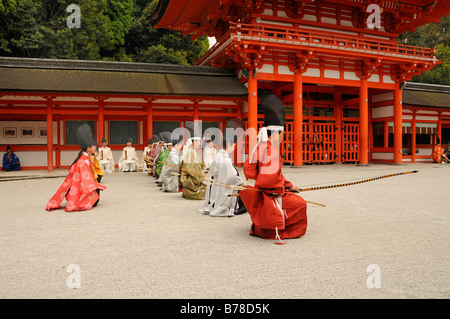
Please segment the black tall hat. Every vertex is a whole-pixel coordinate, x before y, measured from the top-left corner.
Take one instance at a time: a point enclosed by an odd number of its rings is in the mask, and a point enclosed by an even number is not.
[[[198,124],[192,121],[186,121],[185,124],[185,128],[189,131],[190,135],[190,138],[195,138],[200,139],[201,137],[201,130]],[[200,120],[199,123],[201,123]]]
[[[104,137],[102,140],[102,143],[106,143],[107,141],[106,137],[105,139]]]
[[[148,140],[148,144],[153,144],[153,140],[151,138]]]
[[[96,144],[95,140],[94,140],[91,127],[87,124],[84,124],[79,127],[78,128],[76,134],[76,138],[79,145],[82,150],[86,150],[89,147]]]
[[[281,100],[275,95],[269,91],[264,91],[261,95],[261,105],[263,110],[264,116],[264,126],[270,128],[284,130],[285,115],[285,111],[284,106]]]
[[[183,138],[177,137],[179,138],[171,138],[170,140],[170,144],[171,142],[173,146],[174,146],[180,143],[183,143]]]
[[[160,140],[160,139],[159,135],[154,134],[153,137],[153,141],[155,142],[159,142]]]
[[[245,125],[243,121],[239,119],[233,119],[227,122],[223,138],[224,140],[224,146],[225,144],[225,140],[231,141],[233,143],[237,143],[238,140],[245,130]]]
[[[160,139],[166,143],[170,143],[171,141],[171,135],[172,133],[168,131],[164,131],[159,134],[159,136],[162,138]]]

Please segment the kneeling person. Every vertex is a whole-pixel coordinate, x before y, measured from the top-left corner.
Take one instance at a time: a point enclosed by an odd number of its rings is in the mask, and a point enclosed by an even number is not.
[[[161,190],[165,192],[179,192],[179,167],[181,160],[180,152],[183,145],[182,140],[172,140],[173,147],[170,150],[167,160],[164,165],[162,170],[161,175],[157,181],[162,184]]]
[[[238,196],[228,196],[231,195],[236,195],[236,190],[234,190],[230,187],[225,187],[221,185],[240,186],[244,183],[232,161],[231,155],[235,149],[237,140],[237,135],[233,139],[223,138],[223,148],[219,150],[214,157],[210,167],[209,176],[211,184],[207,186],[204,207],[200,211],[205,214],[216,217],[218,216],[225,217],[229,217],[233,216],[239,212],[241,213],[245,210]],[[227,123],[227,128],[232,128],[234,129],[241,128],[243,133],[244,127],[244,123],[240,120],[233,120]]]
[[[46,210],[50,211],[61,208],[60,204],[66,197],[67,203],[65,211],[70,212],[88,210],[97,205],[100,197],[96,190],[105,190],[106,186],[98,183],[94,177],[94,170],[90,156],[96,151],[96,143],[93,139],[91,129],[86,123],[78,128],[77,133],[77,140],[81,148],[78,156],[72,164],[65,180],[55,194],[46,205]]]

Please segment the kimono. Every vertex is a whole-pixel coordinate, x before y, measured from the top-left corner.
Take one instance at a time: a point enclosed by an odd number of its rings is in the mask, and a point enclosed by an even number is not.
[[[278,149],[272,146],[271,140],[261,143],[256,147],[256,159],[252,156],[248,158],[244,165],[244,173],[247,179],[255,179],[254,187],[250,187],[246,186],[247,189],[240,192],[240,196],[251,217],[252,223],[249,234],[268,239],[276,239],[278,243],[283,243],[282,240],[286,238],[294,238],[302,236],[306,233],[307,225],[307,205],[303,198],[293,193],[286,192],[286,188],[294,186],[283,175],[281,170],[282,162]],[[250,190],[249,188],[263,189],[265,191],[260,191]]]
[[[136,171],[139,166],[136,156],[136,152],[134,147],[130,147],[126,146],[123,150],[120,158],[118,163],[120,172]]]
[[[172,148],[168,155],[166,163],[170,165],[164,165],[160,176],[158,181],[163,184],[161,190],[167,192],[179,192],[179,179],[178,175],[173,175],[173,173],[177,174],[179,173],[179,169],[171,166],[179,167],[181,161],[181,157],[176,149]]]
[[[438,163],[445,162],[445,159],[443,155],[445,155],[443,149],[438,145],[436,145],[433,149],[431,156],[431,160],[432,158],[433,162]]]
[[[150,155],[150,157],[151,161],[155,164],[152,165],[151,172],[153,176],[157,177],[156,168],[158,165],[159,157],[163,149],[162,147],[158,145],[153,150]]]
[[[153,149],[153,145],[151,146],[147,146],[144,148],[143,155],[144,159],[146,157],[149,157],[151,152]],[[142,170],[144,171],[148,171],[151,165],[144,161],[142,161],[141,166]]]
[[[450,145],[447,145],[444,149],[444,153],[446,156],[448,160],[450,157]]]
[[[183,193],[182,195],[184,198],[196,200],[205,200],[206,186],[203,182],[204,178],[204,173],[203,169],[204,165],[201,160],[196,150],[192,147],[190,147],[183,156],[182,167],[180,179],[183,189]]]
[[[108,147],[101,147],[98,149],[99,155],[99,161],[102,172],[103,171],[106,173],[113,173],[115,169],[115,164],[112,153],[111,149]]]
[[[15,155],[12,151],[10,154],[8,152],[4,154],[3,159],[2,170],[5,171],[19,171],[20,169],[20,163],[19,159],[16,154]]]
[[[236,191],[219,185],[212,184],[207,186],[204,207],[200,211],[205,214],[208,214],[212,216],[218,216],[227,217],[234,216],[238,206],[238,196],[229,197],[227,196],[236,193]],[[231,185],[239,186],[243,184],[243,182],[228,153],[224,149],[218,151],[210,167],[209,177],[215,181]]]
[[[93,168],[94,175],[94,179],[99,182],[100,182],[101,178],[106,174],[102,171],[101,166],[99,161],[97,158],[91,157]]]
[[[208,145],[204,148],[203,153],[203,162],[205,166],[205,170],[208,170],[210,167],[213,161],[216,154],[216,149],[213,147],[211,147]]]
[[[65,210],[66,212],[70,212],[88,210],[92,208],[96,204],[99,199],[99,195],[96,190],[105,190],[107,187],[96,182],[94,178],[94,171],[90,157],[87,153],[83,152],[82,156],[78,159],[76,163],[72,165],[65,180],[55,194],[49,201],[46,206],[46,210],[49,211],[62,208],[60,205],[66,197],[67,203]]]
[[[166,148],[165,150],[161,152],[157,160],[158,161],[155,166],[155,171],[157,176],[159,177],[161,173],[164,166],[164,163],[167,161],[169,153],[169,150]]]

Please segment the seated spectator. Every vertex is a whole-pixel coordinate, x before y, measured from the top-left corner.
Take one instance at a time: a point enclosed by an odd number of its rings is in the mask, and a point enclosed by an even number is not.
[[[446,163],[447,159],[443,150],[440,144],[440,142],[439,137],[435,146],[432,151],[431,157],[434,163]]]
[[[450,158],[450,141],[449,139],[448,144],[444,149],[444,153],[448,161]]]
[[[20,163],[19,159],[16,154],[15,155],[11,148],[8,144],[6,151],[7,150],[3,157],[3,163],[2,170],[5,171],[19,171],[20,169]]]
[[[139,166],[138,160],[136,154],[135,148],[133,147],[132,146],[132,138],[129,138],[127,142],[127,146],[123,149],[122,154],[119,160],[118,164],[119,168],[119,172],[135,172]]]

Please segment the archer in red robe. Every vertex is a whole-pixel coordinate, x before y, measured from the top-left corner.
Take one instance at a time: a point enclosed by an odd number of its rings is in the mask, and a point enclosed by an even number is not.
[[[65,180],[54,195],[47,204],[46,209],[49,211],[62,208],[60,204],[66,197],[67,203],[65,211],[70,212],[87,210],[91,209],[100,197],[96,189],[105,190],[106,186],[100,184],[94,179],[92,163],[89,155],[85,152],[83,152],[80,158],[70,167],[69,172]]]
[[[266,142],[262,142],[257,146],[255,156],[250,156],[244,164],[244,173],[247,179],[255,179],[254,187],[248,187],[240,192],[240,196],[252,219],[252,225],[249,233],[264,238],[277,240],[277,243],[283,243],[282,240],[289,238],[294,238],[302,236],[306,233],[307,225],[307,206],[305,200],[292,192],[298,192],[298,189],[282,175],[282,161],[278,149],[271,144],[273,143],[269,140]],[[250,190],[251,188],[264,190],[262,191]]]

